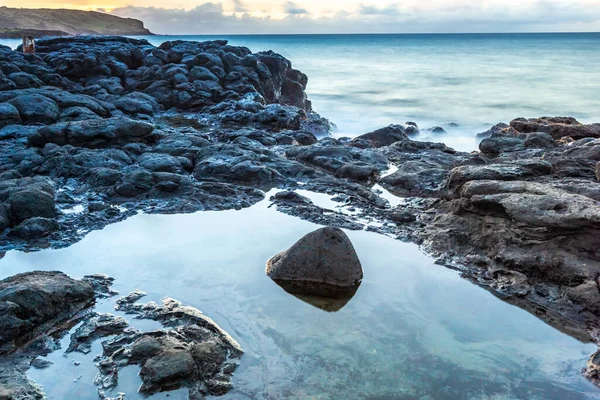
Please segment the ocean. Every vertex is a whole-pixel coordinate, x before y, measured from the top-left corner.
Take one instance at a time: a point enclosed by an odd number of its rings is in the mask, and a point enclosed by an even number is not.
[[[292,35],[148,36],[144,38],[156,45],[168,40],[201,40],[226,39],[233,45],[247,46],[253,51],[273,50],[292,60],[293,66],[309,76],[307,92],[315,110],[338,126],[334,136],[355,136],[392,123],[416,122],[423,131],[434,126],[441,126],[448,131],[447,135],[429,135],[425,132],[419,139],[442,141],[460,150],[474,150],[477,145],[476,134],[499,122],[508,122],[516,117],[559,116],[572,116],[585,123],[600,121],[600,33],[545,33],[541,34],[452,34],[338,35]],[[16,47],[18,40],[0,40],[4,44]]]

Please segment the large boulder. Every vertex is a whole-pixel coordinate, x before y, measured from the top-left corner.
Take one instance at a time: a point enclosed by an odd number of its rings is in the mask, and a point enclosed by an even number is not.
[[[55,101],[47,97],[37,94],[25,94],[16,97],[9,101],[19,112],[21,119],[28,123],[40,123],[49,124],[54,122],[58,119],[59,113],[59,107]]]
[[[344,297],[355,292],[363,277],[363,273],[360,261],[350,240],[341,229],[330,227],[325,227],[310,233],[303,237],[289,249],[276,255],[267,262],[266,272],[269,277],[289,291],[295,293],[327,297]]]
[[[19,224],[27,219],[36,217],[49,218],[55,218],[57,214],[53,195],[45,191],[34,189],[24,189],[11,194],[9,201],[10,213],[15,224]]]
[[[360,143],[368,143],[369,147],[373,147],[377,148],[390,145],[398,141],[409,140],[404,130],[404,127],[400,125],[390,125],[390,126],[373,131],[359,136],[352,141],[351,144],[357,147],[363,147]]]

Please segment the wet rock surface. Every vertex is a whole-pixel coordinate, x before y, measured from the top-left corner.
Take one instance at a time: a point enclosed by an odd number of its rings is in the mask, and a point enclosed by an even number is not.
[[[0,323],[0,354],[7,354],[24,345],[38,334],[67,319],[92,303],[95,297],[92,286],[88,282],[75,280],[59,272],[43,272],[23,273],[0,281],[0,307],[2,311],[2,317]]]
[[[229,46],[226,41],[195,42],[173,41],[154,47],[144,40],[116,37],[78,37],[39,40],[36,55],[0,49],[0,250],[69,246],[90,232],[138,213],[187,213],[206,210],[242,209],[263,200],[266,190],[280,189],[270,200],[278,210],[321,225],[353,230],[368,230],[419,244],[443,264],[459,270],[484,287],[577,337],[595,341],[598,336],[600,255],[600,133],[597,124],[584,125],[571,118],[517,119],[484,132],[479,152],[461,153],[439,143],[411,140],[419,131],[415,123],[389,126],[352,139],[329,137],[330,123],[313,111],[305,93],[308,77],[293,68],[291,62],[273,52],[252,53],[248,48]],[[170,335],[153,337],[157,360],[149,365],[144,384],[150,394],[163,382],[194,380],[203,370],[190,349],[185,364],[170,365],[168,377],[160,376],[155,366],[172,359],[166,343],[175,340],[192,349],[192,333],[179,326]],[[103,329],[91,326],[82,333],[82,343],[112,331],[115,321],[95,315]],[[219,372],[200,386],[185,386],[200,392],[219,393],[229,385]],[[115,346],[105,353],[108,377],[136,358],[114,358]],[[170,303],[135,311],[154,319],[153,310],[162,309],[159,320],[168,322]],[[212,332],[233,355],[235,347],[198,318],[187,316],[188,321]],[[328,196],[336,206],[324,206],[299,190]],[[128,349],[142,335],[125,332]],[[179,374],[185,365],[195,372],[191,375]],[[430,131],[444,136],[445,129],[435,129]]]
[[[6,399],[45,399],[44,395],[40,387],[26,376],[29,367],[46,368],[49,364],[35,357],[47,355],[59,347],[57,337],[85,314],[94,303],[96,299],[107,295],[111,279],[102,275],[87,276],[80,280],[73,279],[60,272],[34,271],[13,276],[0,281],[0,307],[2,314],[0,321],[0,395]]]
[[[100,371],[96,379],[99,397],[103,399],[113,395],[109,391],[117,386],[119,370],[128,365],[140,365],[142,386],[139,391],[145,395],[187,387],[191,398],[200,398],[210,395],[223,395],[233,388],[231,377],[237,366],[237,359],[244,353],[239,344],[213,321],[194,308],[184,306],[176,300],[167,298],[159,305],[152,302],[142,304],[137,301],[146,295],[138,290],[116,301],[116,309],[138,319],[149,319],[160,322],[164,329],[144,332],[131,326],[127,318],[93,311],[94,300],[116,295],[110,288],[113,279],[102,275],[89,276],[77,281],[59,272],[36,272],[17,275],[0,281],[0,305],[7,314],[2,320],[2,357],[0,361],[0,394],[7,399],[45,399],[42,389],[27,377],[26,372],[31,367],[42,369],[47,368],[51,362],[40,358],[60,349],[60,339],[71,330],[69,346],[64,350],[65,354],[73,352],[90,353],[94,342],[102,341],[102,353],[93,360]],[[18,334],[18,340],[11,341]],[[19,313],[14,310],[21,306]]]
[[[106,398],[108,390],[117,386],[119,370],[129,365],[139,365],[141,369],[140,376],[142,383],[139,392],[146,395],[188,387],[190,398],[201,398],[207,395],[223,395],[232,388],[231,377],[237,365],[237,359],[243,354],[243,350],[236,341],[213,321],[194,308],[185,306],[173,299],[165,298],[160,305],[152,302],[144,304],[137,303],[146,294],[137,291],[117,301],[117,310],[122,311],[139,319],[150,319],[160,322],[166,329],[149,332],[142,332],[122,324],[115,328],[115,319],[109,322],[110,332],[115,335],[103,342],[103,354],[97,359],[100,372],[96,379],[96,383],[99,387],[100,398]],[[105,330],[97,324],[93,324],[97,329]]]
[[[316,136],[329,136],[330,123],[312,111],[304,91],[308,77],[292,68],[291,62],[273,52],[252,53],[248,48],[229,46],[226,41],[198,42],[168,41],[157,48],[142,40],[108,36],[46,39],[37,41],[36,55],[1,48],[1,77],[6,84],[0,96],[0,226],[4,231],[0,243],[0,248],[31,248],[69,245],[91,230],[127,217],[138,210],[173,213],[248,207],[264,197],[258,190],[301,180],[318,173],[312,168],[284,158],[274,147],[317,143]]]

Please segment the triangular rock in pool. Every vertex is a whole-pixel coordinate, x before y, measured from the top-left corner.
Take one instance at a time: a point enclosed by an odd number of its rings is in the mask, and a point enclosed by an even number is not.
[[[314,296],[332,298],[350,298],[356,291],[363,277],[363,273],[360,261],[350,240],[341,229],[330,227],[324,227],[306,235],[287,250],[274,256],[267,262],[266,271],[267,275],[287,291],[295,295]]]

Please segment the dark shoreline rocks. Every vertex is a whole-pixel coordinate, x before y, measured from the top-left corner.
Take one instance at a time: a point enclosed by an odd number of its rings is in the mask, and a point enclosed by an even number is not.
[[[20,274],[0,281],[0,309],[2,309],[2,316],[0,324],[0,354],[5,355],[24,345],[38,334],[70,318],[81,310],[91,305],[95,299],[94,290],[89,283],[72,279],[60,272],[38,272]]]
[[[145,395],[187,387],[191,398],[225,394],[232,388],[231,377],[243,352],[238,343],[209,318],[196,309],[166,297],[160,306],[152,302],[144,304],[137,303],[145,294],[137,291],[116,301],[117,309],[138,319],[147,319],[159,322],[165,329],[144,332],[130,326],[126,318],[109,314],[99,314],[92,310],[95,300],[116,295],[110,288],[113,279],[102,275],[88,276],[81,280],[75,280],[61,273],[36,271],[17,275],[0,281],[0,308],[4,312],[0,324],[0,396],[4,399],[45,399],[40,388],[25,375],[29,367],[44,368],[49,366],[47,361],[40,358],[60,349],[60,339],[71,330],[70,343],[64,354],[74,352],[89,353],[93,342],[101,340],[103,353],[94,359],[99,370],[96,382],[99,398],[106,399],[106,391],[117,386],[119,370],[129,365],[141,365],[141,392]]]
[[[600,314],[598,280],[600,273],[600,143],[596,124],[582,125],[570,118],[514,119],[510,125],[500,123],[485,133],[479,152],[462,154],[440,143],[414,141],[408,137],[416,134],[416,124],[394,125],[351,139],[330,137],[331,124],[313,111],[305,92],[308,78],[283,57],[272,52],[252,53],[248,48],[231,46],[225,41],[195,42],[173,41],[155,47],[146,41],[119,37],[79,37],[39,40],[36,55],[0,49],[0,250],[63,247],[80,240],[86,233],[124,219],[140,211],[154,213],[186,213],[204,210],[242,209],[263,200],[267,189],[282,189],[270,199],[277,210],[326,226],[376,232],[419,244],[441,264],[460,270],[470,279],[576,337],[597,342]],[[340,206],[328,211],[294,191],[300,189],[330,195]],[[382,191],[403,197],[392,207]]]

